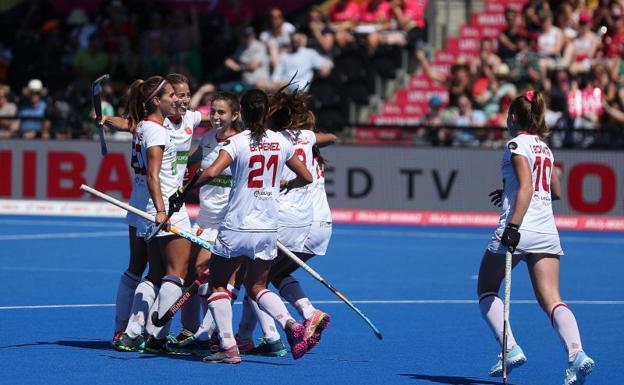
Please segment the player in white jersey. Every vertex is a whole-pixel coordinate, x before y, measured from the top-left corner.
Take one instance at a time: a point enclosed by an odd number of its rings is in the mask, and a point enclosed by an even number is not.
[[[294,146],[296,154],[312,175],[316,174],[314,163],[313,146],[326,146],[336,141],[336,135],[314,132],[309,129],[315,126],[315,117],[307,108],[307,94],[296,92],[292,93],[280,91],[271,96],[271,129],[278,130]],[[305,244],[310,234],[315,213],[312,190],[315,186],[309,185],[283,190],[279,197],[278,240],[305,262],[315,255],[305,251]],[[321,331],[328,326],[330,318],[328,314],[314,308],[298,282],[290,275],[299,267],[278,249],[278,257],[272,265],[269,280],[286,300],[297,309],[306,321],[306,339],[309,349],[315,346],[320,339]],[[271,355],[280,349],[279,336],[270,319],[263,314],[253,300],[246,298],[251,304],[243,309],[242,319],[246,319],[246,311],[254,308],[264,334],[260,344],[248,353],[252,354]],[[246,327],[240,327],[238,334],[241,339],[250,338],[253,330]],[[285,168],[281,181],[286,182],[294,180],[296,175]]]
[[[234,94],[223,92],[216,92],[212,98],[210,114],[211,124],[214,129],[208,131],[202,136],[197,151],[189,158],[189,165],[201,161],[202,170],[209,167],[216,159],[224,143],[239,133],[240,110],[238,99]],[[207,241],[214,244],[220,226],[224,219],[227,209],[232,182],[232,175],[231,170],[228,166],[220,175],[201,187],[199,193],[200,209],[194,229],[197,235]],[[216,326],[210,312],[207,312],[208,296],[212,294],[207,283],[200,285],[198,293],[201,298],[203,320],[198,330],[189,338],[167,344],[168,349],[180,353],[203,355],[209,354],[214,343],[211,339]],[[198,274],[209,266],[211,252],[202,248],[193,248],[195,274]],[[233,300],[238,292],[234,278],[228,285],[228,293],[232,294]]]
[[[163,125],[168,129],[176,146],[176,162],[178,170],[179,182],[180,187],[184,182],[184,177],[187,172],[187,168],[192,141],[195,129],[205,122],[209,121],[210,117],[198,111],[190,110],[189,107],[191,96],[189,82],[188,78],[182,74],[172,73],[165,77],[173,87],[179,100],[178,107],[175,114],[166,118]],[[187,301],[181,311],[181,318],[182,330],[175,338],[175,340],[182,340],[194,335],[200,325],[200,307],[199,298],[195,296]],[[189,271],[186,280],[187,286],[193,282],[197,276],[194,268],[194,264],[193,260],[199,248],[192,244],[193,253],[189,256]],[[183,205],[179,212],[184,214],[188,217],[185,205]],[[150,312],[155,311],[155,305]]]
[[[286,332],[294,359],[300,358],[307,350],[307,344],[303,338],[305,327],[295,321],[277,295],[266,288],[267,279],[272,260],[277,256],[276,244],[278,221],[278,209],[276,200],[280,185],[279,177],[285,164],[299,176],[296,182],[302,185],[312,182],[312,176],[294,153],[294,147],[281,135],[265,129],[265,122],[269,107],[268,97],[262,90],[249,90],[241,97],[241,117],[247,129],[224,144],[216,160],[203,173],[200,182],[207,182],[217,177],[230,165],[232,173],[232,186],[228,208],[219,232],[211,261],[211,283],[212,293],[209,298],[209,309],[216,323],[220,341],[220,351],[203,358],[207,362],[240,363],[240,356],[232,329],[232,309],[226,285],[239,268],[243,257],[248,257],[245,284],[247,293],[253,297],[261,308],[279,322]]]
[[[158,243],[151,247],[144,242],[144,237],[137,237],[135,229],[137,216],[133,214],[128,214],[126,219],[131,229],[130,242],[130,262],[128,270],[123,274],[118,288],[116,306],[116,334],[114,338],[114,346],[123,350],[130,348],[116,343],[125,329],[133,330],[133,334],[139,334],[151,325],[150,318],[147,313],[150,308],[155,312],[154,300],[160,284],[160,279],[155,279],[156,284],[146,279],[140,281],[147,262],[147,253],[158,254]],[[177,107],[172,115],[168,116],[164,119],[163,124],[169,131],[171,137],[176,147],[176,155],[175,162],[177,166],[178,185],[182,185],[187,168],[187,161],[194,130],[203,122],[209,120],[208,116],[199,112],[189,110],[188,106],[190,100],[189,81],[184,75],[172,73],[164,77],[173,88],[178,99]],[[104,116],[103,121],[104,125],[117,130],[134,133],[137,127],[136,122],[128,115],[124,117]],[[199,325],[199,304],[195,301],[188,301],[182,312],[182,322],[189,330],[196,330]],[[144,190],[146,186],[133,180],[133,186],[130,204],[133,205],[139,196],[145,196]],[[188,222],[188,216],[184,205],[173,219],[175,224]],[[161,263],[157,266],[151,266],[160,261],[160,258],[155,258],[149,268],[159,273],[161,279],[164,268]],[[192,281],[195,277],[191,275],[186,281]],[[196,305],[194,312],[188,309],[194,310],[192,305]],[[138,298],[133,303],[133,297]],[[130,90],[134,89],[131,85]]]
[[[595,362],[584,353],[576,320],[570,309],[562,302],[559,289],[559,266],[562,250],[552,211],[552,200],[560,198],[561,190],[552,152],[543,140],[549,133],[544,121],[545,106],[544,99],[539,92],[530,91],[514,100],[510,106],[507,124],[513,138],[507,143],[502,162],[503,189],[492,193],[492,201],[503,209],[499,225],[481,261],[478,283],[479,306],[483,317],[502,347],[503,339],[504,306],[497,294],[505,273],[505,254],[508,248],[514,250],[512,262],[513,266],[522,260],[526,262],[538,303],[549,316],[553,327],[558,334],[566,349],[569,366],[565,374],[564,385],[583,384],[585,378],[593,368]],[[526,362],[526,357],[515,340],[509,324],[506,332],[507,373]],[[489,371],[490,376],[502,376],[502,359],[499,355],[498,361]]]

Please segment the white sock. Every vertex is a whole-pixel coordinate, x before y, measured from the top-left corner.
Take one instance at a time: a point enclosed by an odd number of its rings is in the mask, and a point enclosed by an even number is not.
[[[288,276],[281,281],[279,289],[280,295],[290,303],[294,307],[295,307],[305,320],[310,318],[315,310],[315,308],[305,294],[299,282],[291,276]]]
[[[208,306],[217,326],[217,330],[219,331],[220,343],[222,349],[228,349],[236,345],[236,341],[234,337],[232,325],[232,309],[229,294],[222,292],[216,292],[211,295],[208,300]]]
[[[200,299],[202,307],[202,311],[203,316],[201,324],[195,333],[195,337],[199,340],[205,341],[209,340],[212,335],[216,329],[216,325],[213,317],[211,313],[208,308],[208,303],[209,289],[209,284],[201,284],[198,291],[198,296]],[[203,313],[203,309],[207,310]]]
[[[162,281],[162,283],[158,297],[158,313],[159,317],[163,316],[175,302],[179,299],[182,294],[182,289],[184,282],[182,278],[175,276],[165,276]],[[155,326],[153,336],[159,339],[166,338],[170,330],[171,322],[167,322],[167,324],[160,328],[156,327]]]
[[[121,276],[119,282],[116,297],[116,304],[115,327],[114,332],[124,329],[127,325],[130,317],[133,301],[135,291],[141,280],[141,278],[126,270]]]
[[[494,334],[501,347],[503,342],[504,307],[503,301],[497,296],[497,293],[485,293],[480,296],[479,305],[482,316]],[[507,351],[511,350],[516,344],[511,328],[510,323],[507,326],[507,345],[506,347]]]
[[[260,308],[256,301],[250,300],[250,304],[254,312],[263,332],[264,338],[269,341],[275,341],[281,338],[276,328],[275,320],[268,314]]]
[[[582,346],[579,329],[574,315],[568,307],[564,303],[559,303],[552,308],[551,315],[551,322],[558,334],[568,354],[568,361],[571,362],[576,358],[576,354],[582,349]]]
[[[181,311],[181,323],[183,328],[192,332],[196,332],[200,325],[200,303],[201,301],[198,295],[193,295],[184,305]]]
[[[256,313],[253,308],[251,303],[253,302],[246,294],[243,300],[243,308],[238,330],[237,334],[239,338],[244,340],[253,339],[253,332],[257,324],[257,318]]]
[[[158,287],[154,286],[153,283],[146,279],[144,279],[137,287],[135,291],[132,307],[131,316],[125,331],[130,337],[135,338],[142,334],[145,330],[147,319],[149,315],[149,311],[155,301],[158,294]]]
[[[158,295],[149,310],[149,313],[146,326],[146,330],[147,334],[152,335],[154,335],[155,327],[152,321],[152,314],[158,312],[159,301],[158,300]],[[159,291],[159,287],[157,287],[157,294]]]
[[[279,297],[274,293],[267,289],[264,289],[257,294],[256,301],[260,309],[264,310],[267,313],[274,319],[284,328],[289,320],[294,320],[288,311],[286,307]]]

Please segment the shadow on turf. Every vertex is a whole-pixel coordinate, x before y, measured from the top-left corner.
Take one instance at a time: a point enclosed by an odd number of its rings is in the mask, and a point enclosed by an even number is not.
[[[189,355],[171,354],[137,353],[138,355],[134,355],[123,352],[118,352],[112,349],[110,341],[94,340],[81,341],[79,340],[61,340],[57,341],[41,341],[33,343],[16,345],[0,346],[0,349],[33,346],[56,345],[77,348],[99,350],[116,353],[129,354],[125,357],[115,356],[109,356],[109,358],[121,360],[136,359],[147,359],[161,357],[191,361],[196,361],[201,362],[201,357]],[[243,357],[243,363],[249,363],[276,366],[290,366],[293,364],[287,363],[282,363],[262,361]]]
[[[502,380],[498,381],[482,380],[477,378],[454,376],[432,375],[420,374],[400,374],[400,376],[410,378],[414,380],[421,380],[428,381],[434,383],[456,385],[500,385],[502,382]],[[508,385],[514,385],[514,384],[508,382]]]

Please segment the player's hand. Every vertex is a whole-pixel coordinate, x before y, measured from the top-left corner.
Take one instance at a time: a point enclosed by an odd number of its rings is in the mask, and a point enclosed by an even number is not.
[[[515,250],[519,243],[520,239],[520,234],[518,225],[512,223],[508,223],[504,230],[504,231],[501,237],[501,243],[507,247],[511,252],[515,251]]]
[[[166,213],[161,211],[156,214],[155,219],[156,223],[160,224],[161,223],[166,222],[166,225],[162,228],[168,229],[168,224],[171,222],[167,219],[167,215]]]
[[[182,198],[182,193],[181,189],[178,189],[174,194],[170,196],[168,200],[169,204],[169,209],[170,211],[175,212],[179,211],[184,203],[183,199]]]
[[[286,193],[290,190],[289,187],[288,180],[282,179],[280,181],[280,192]]]
[[[188,168],[188,166],[185,170],[185,173],[183,179],[183,185],[186,185],[190,179],[190,172]]]
[[[502,189],[498,189],[493,191],[489,194],[489,196],[492,204],[498,207],[502,207],[502,197],[503,191]]]

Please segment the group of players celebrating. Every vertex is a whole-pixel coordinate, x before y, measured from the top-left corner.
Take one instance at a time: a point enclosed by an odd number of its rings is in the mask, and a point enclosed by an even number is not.
[[[188,109],[190,98],[189,81],[179,73],[136,81],[130,88],[125,117],[105,117],[103,124],[133,132],[132,165],[135,175],[130,205],[154,215],[157,223],[169,222],[182,229],[192,230],[186,209],[176,193],[188,166],[201,161],[200,192],[200,212],[193,230],[198,236],[214,245],[210,251],[162,229],[155,234],[152,223],[129,213],[130,263],[120,280],[117,296],[114,347],[122,351],[170,352],[201,355],[207,363],[241,363],[241,353],[280,357],[288,354],[276,327],[276,321],[284,331],[293,357],[297,360],[319,343],[323,330],[329,326],[330,316],[315,308],[292,273],[299,267],[282,251],[284,246],[304,261],[326,252],[333,227],[324,186],[324,161],[318,149],[334,142],[336,135],[316,132],[314,114],[306,108],[306,94],[282,90],[270,95],[253,88],[240,97],[225,92],[213,96],[209,117]],[[492,193],[492,201],[503,209],[500,222],[483,257],[478,280],[479,308],[504,352],[490,370],[490,376],[502,376],[525,363],[527,358],[504,321],[504,306],[497,294],[505,274],[505,253],[512,250],[514,266],[523,259],[527,264],[538,302],[549,317],[566,350],[569,365],[564,378],[564,385],[583,384],[595,362],[584,353],[575,316],[562,300],[559,291],[559,257],[563,254],[552,210],[552,201],[561,195],[553,154],[543,140],[547,137],[544,99],[539,92],[529,91],[515,99],[509,109],[508,127],[512,138],[504,151],[502,164],[503,188]],[[162,316],[181,297],[184,287],[210,269],[209,280],[198,288],[198,296],[187,301],[181,312],[182,331],[177,337],[169,336],[170,322],[159,328],[151,323],[152,312]],[[236,335],[233,329],[232,305],[243,285],[245,290],[241,320]],[[207,119],[213,128],[204,134],[197,150],[189,156],[194,128]],[[291,315],[278,295],[266,288],[270,282],[299,313],[301,322]],[[256,347],[252,335],[258,323],[264,335]],[[169,204],[180,208],[168,218]],[[149,269],[145,279],[141,279],[147,264]]]
[[[135,81],[130,88],[125,117],[104,117],[104,125],[133,132],[132,154],[133,186],[130,202],[132,206],[155,216],[156,222],[167,222],[191,232],[191,224],[183,202],[176,202],[176,192],[182,183],[187,167],[201,161],[201,175],[195,184],[200,186],[200,212],[192,232],[215,246],[209,251],[163,229],[154,234],[154,225],[130,212],[127,217],[130,242],[130,262],[119,283],[116,305],[114,348],[123,351],[169,352],[202,355],[206,362],[239,363],[241,353],[283,357],[287,352],[276,326],[276,321],[284,330],[294,359],[298,359],[320,342],[322,331],[329,325],[330,316],[314,307],[297,280],[290,275],[299,267],[277,248],[277,241],[305,261],[316,255],[324,255],[331,236],[331,216],[324,188],[324,162],[318,148],[335,142],[336,135],[316,132],[314,115],[306,108],[307,97],[305,93],[280,90],[270,96],[260,90],[249,90],[240,97],[228,93],[217,93],[212,97],[210,116],[188,109],[190,99],[189,82],[182,74]],[[197,297],[186,302],[181,312],[182,332],[176,337],[169,336],[170,322],[160,328],[151,323],[151,314],[164,315],[182,294],[184,287],[203,275],[209,266],[209,281],[200,285]],[[233,332],[232,304],[244,284],[245,290],[243,312],[237,334]],[[207,119],[213,128],[204,134],[196,151],[189,157],[193,130]],[[279,296],[266,287],[271,282],[284,298],[298,310],[304,321],[297,321],[289,312]],[[253,338],[253,331],[259,322],[264,335],[256,347]],[[179,209],[168,218],[169,205],[178,205]],[[145,267],[149,266],[146,277],[141,280]]]

